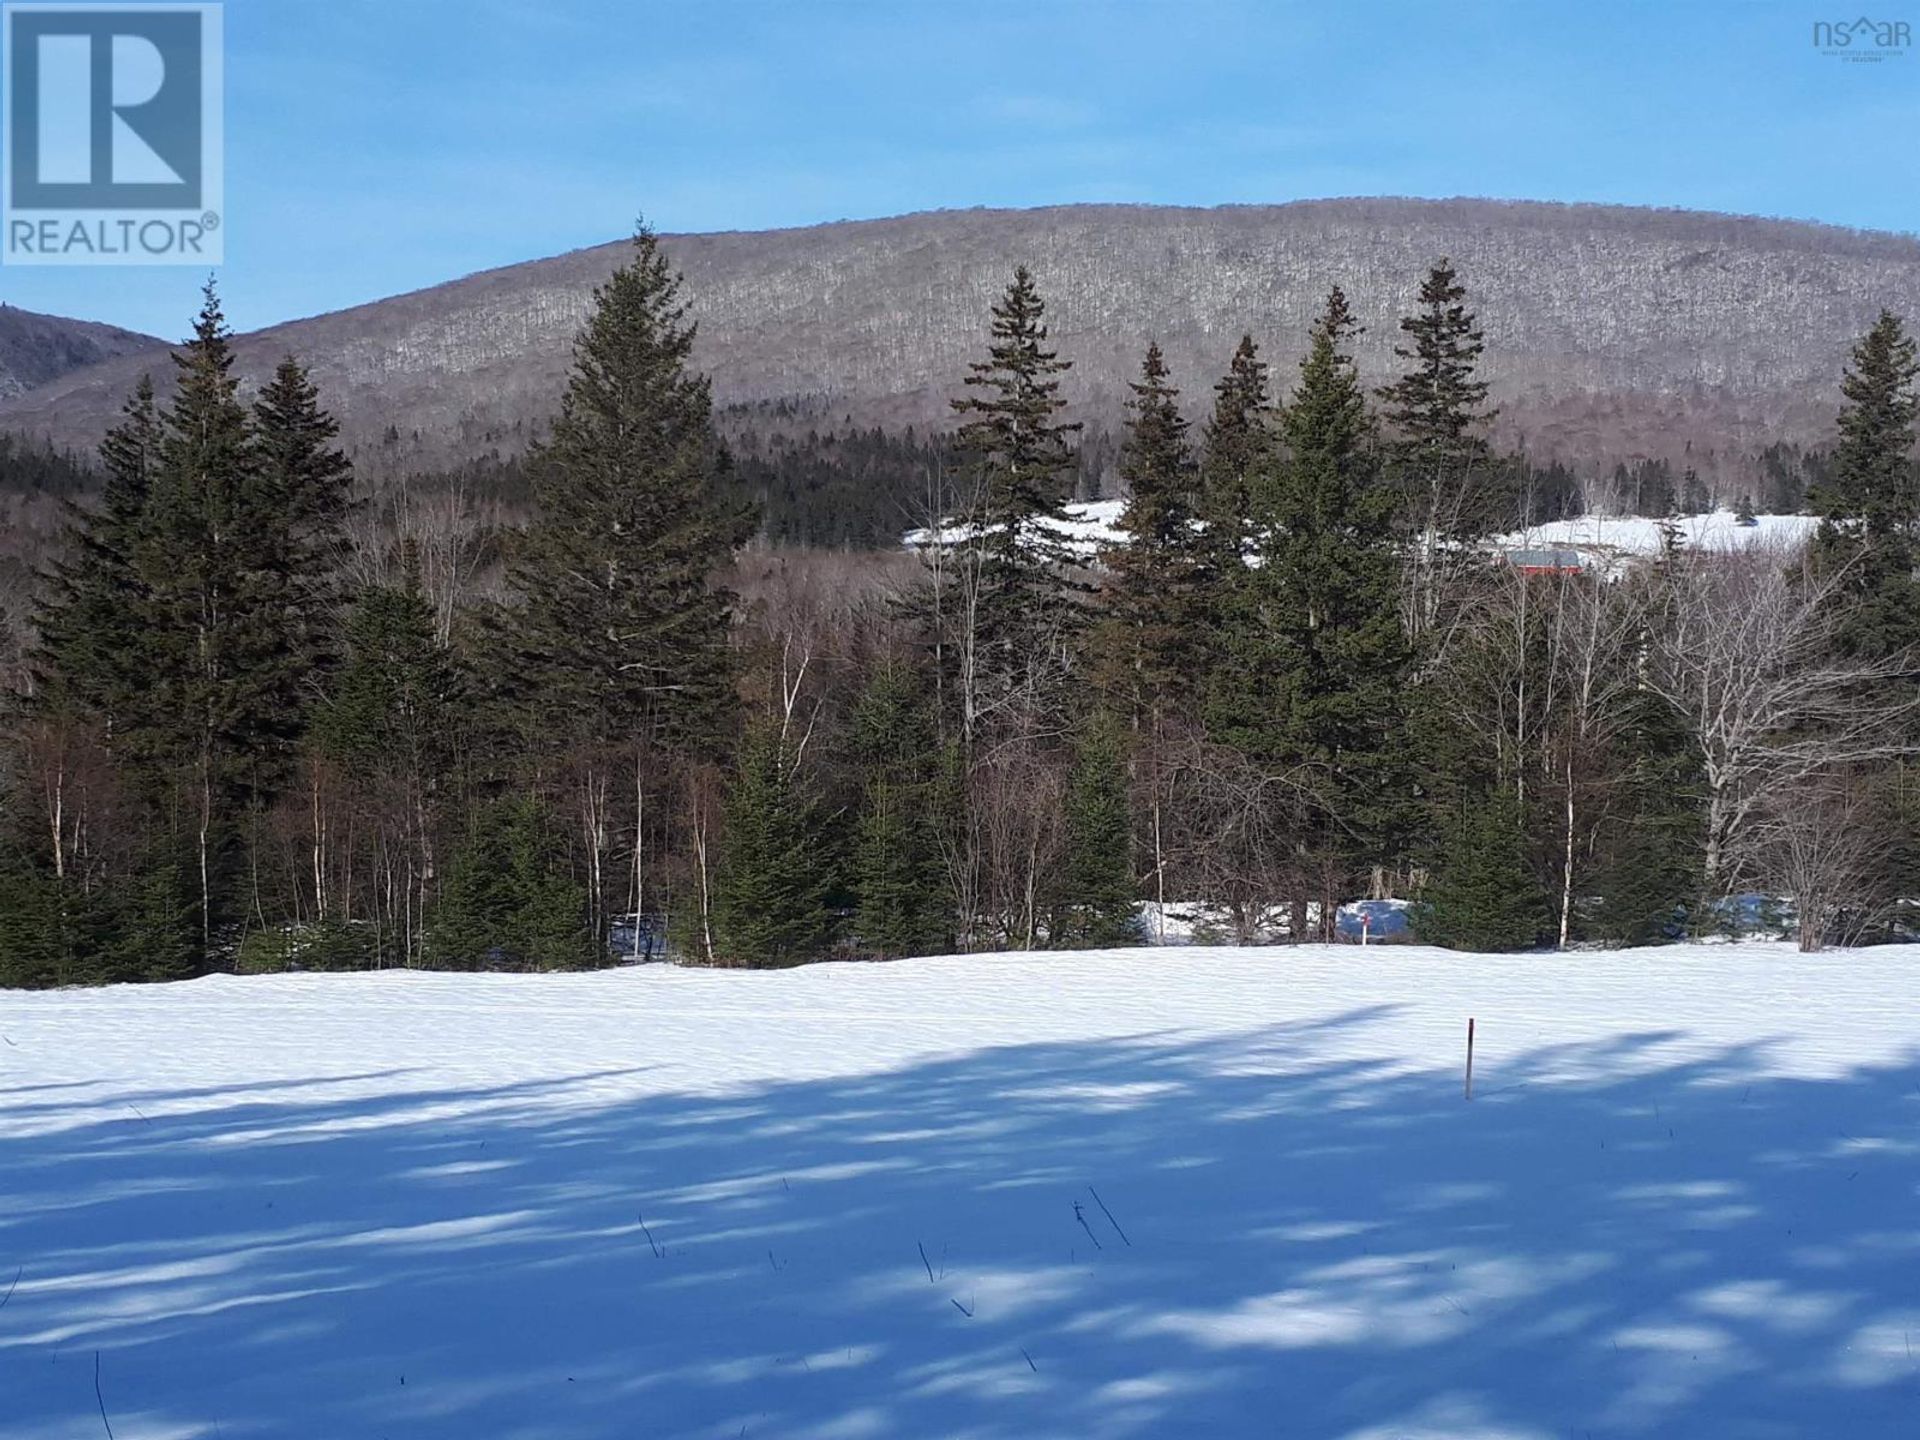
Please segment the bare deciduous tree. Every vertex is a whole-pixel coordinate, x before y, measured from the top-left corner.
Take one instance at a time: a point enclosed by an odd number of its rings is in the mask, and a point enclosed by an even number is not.
[[[1851,944],[1885,916],[1893,900],[1889,884],[1890,828],[1886,812],[1865,790],[1860,778],[1834,770],[1812,774],[1780,789],[1757,816],[1752,831],[1756,874],[1769,889],[1793,897],[1798,945],[1803,952],[1817,952],[1834,943]]]
[[[500,591],[499,538],[509,527],[501,502],[474,496],[463,481],[458,486],[419,493],[404,486],[378,504],[363,505],[347,519],[347,541],[341,570],[344,588],[351,594],[372,586],[395,586],[403,582],[402,557],[411,549],[422,590],[434,611],[436,638],[443,647],[449,643],[455,614],[480,600],[498,598]]]
[[[1171,831],[1167,841],[1181,894],[1227,916],[1236,944],[1254,944],[1273,928],[1275,907],[1292,897],[1297,912],[1305,908],[1300,901],[1318,882],[1301,861],[1301,844],[1315,796],[1298,774],[1272,774],[1235,748],[1210,743],[1197,733],[1185,736],[1164,758],[1172,800],[1167,810]],[[1296,912],[1289,926],[1294,939],[1302,937],[1302,916]]]
[[[1634,646],[1645,625],[1641,592],[1586,573],[1559,578],[1549,638],[1549,665],[1558,678],[1559,706],[1556,729],[1556,777],[1562,789],[1562,819],[1558,943],[1563,950],[1570,941],[1577,857],[1583,837],[1593,824],[1582,803],[1596,788],[1590,776],[1619,733],[1639,684]]]
[[[1723,890],[1754,860],[1759,837],[1755,819],[1794,787],[1838,766],[1889,758],[1909,751],[1899,725],[1920,703],[1911,685],[1894,689],[1887,683],[1911,675],[1914,663],[1905,655],[1877,662],[1836,658],[1835,637],[1843,617],[1842,572],[1817,575],[1800,559],[1758,549],[1735,556],[1688,556],[1664,577],[1656,594],[1644,681],[1684,717],[1701,758],[1706,790],[1706,829],[1702,880],[1708,893]]]

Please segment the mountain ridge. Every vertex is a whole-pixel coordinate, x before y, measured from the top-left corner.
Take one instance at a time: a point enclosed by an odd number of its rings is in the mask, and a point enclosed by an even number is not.
[[[1712,212],[1526,201],[1357,199],[1204,207],[1087,204],[1012,210],[981,207],[785,228],[662,236],[702,330],[696,352],[722,405],[760,407],[803,400],[830,425],[943,428],[966,365],[984,347],[989,307],[1016,262],[1030,266],[1048,299],[1055,343],[1076,364],[1064,392],[1094,429],[1115,427],[1144,343],[1159,340],[1196,415],[1243,330],[1255,334],[1284,391],[1310,319],[1331,284],[1341,283],[1366,329],[1355,350],[1370,383],[1390,375],[1397,322],[1433,259],[1452,257],[1485,330],[1501,440],[1590,469],[1642,457],[1723,468],[1775,441],[1818,444],[1830,423],[1847,348],[1881,306],[1920,316],[1920,239],[1906,234]],[[377,476],[519,450],[556,406],[573,336],[596,285],[626,252],[618,241],[469,274],[434,286],[269,327],[238,339],[242,373],[254,381],[288,351],[311,363],[357,462]],[[155,353],[114,357],[0,401],[0,424],[82,448],[95,442],[142,368],[164,378]]]
[[[157,338],[100,322],[29,311],[0,300],[0,401],[10,398],[102,361],[147,350],[164,343]]]

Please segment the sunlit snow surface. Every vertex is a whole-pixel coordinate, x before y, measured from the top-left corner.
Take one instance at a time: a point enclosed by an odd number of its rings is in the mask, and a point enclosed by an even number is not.
[[[1805,544],[1818,528],[1818,518],[1804,515],[1763,515],[1744,526],[1733,512],[1721,511],[1678,517],[1669,522],[1681,547],[1725,554],[1755,549],[1786,552]],[[1638,555],[1655,555],[1664,547],[1663,521],[1642,517],[1591,515],[1537,525],[1502,538],[1497,544],[1507,549],[1566,546],[1592,552]]]
[[[1535,548],[1569,547],[1582,551],[1593,564],[1616,558],[1659,554],[1665,543],[1660,520],[1631,516],[1588,515],[1534,526],[1494,539],[1491,546],[1500,551]],[[1670,523],[1682,547],[1724,554],[1757,548],[1787,552],[1807,542],[1819,525],[1816,517],[1801,515],[1762,515],[1743,526],[1734,512],[1725,510],[1675,518]],[[1125,533],[1118,528],[1124,501],[1076,502],[1065,507],[1066,521],[1053,527],[1060,538],[1088,554],[1126,542]],[[965,539],[969,527],[950,526],[937,532],[925,527],[907,532],[902,542],[909,547],[923,547],[936,538]]]
[[[102,1436],[101,1403],[119,1440],[225,1437],[1051,1437],[1910,1437],[1920,1433],[1920,948],[1802,958],[1779,946],[1726,946],[1488,959],[1419,949],[1181,950],[961,958],[759,974],[650,969],[547,978],[401,975],[266,978],[0,997],[0,1295],[0,1426],[7,1440]],[[1478,1021],[1474,1100],[1461,1097],[1467,1017]]]

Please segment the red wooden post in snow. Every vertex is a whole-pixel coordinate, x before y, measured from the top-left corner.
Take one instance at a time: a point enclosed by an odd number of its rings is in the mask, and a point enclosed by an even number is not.
[[[1472,1099],[1473,1055],[1475,1024],[1474,1019],[1470,1016],[1467,1028],[1467,1048],[1464,1096],[1468,1100]]]

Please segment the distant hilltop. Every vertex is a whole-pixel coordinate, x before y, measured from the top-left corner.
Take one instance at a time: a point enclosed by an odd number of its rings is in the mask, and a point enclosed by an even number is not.
[[[81,369],[120,355],[153,351],[160,339],[98,323],[36,313],[0,302],[0,401],[13,397]]]

